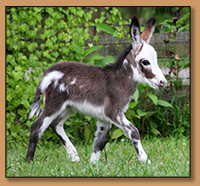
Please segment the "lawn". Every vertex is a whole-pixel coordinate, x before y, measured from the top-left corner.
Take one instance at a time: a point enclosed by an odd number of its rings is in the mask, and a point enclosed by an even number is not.
[[[50,145],[44,146],[39,143],[36,150],[34,162],[28,164],[25,160],[27,147],[19,146],[13,149],[7,148],[6,161],[6,177],[190,177],[190,141],[184,137],[177,139],[171,137],[163,139],[157,138],[153,138],[149,140],[142,140],[142,144],[148,155],[152,163],[151,164],[141,163],[137,158],[137,156],[133,146],[129,140],[125,138],[125,139],[113,141],[106,145],[106,149],[102,153],[99,163],[95,164],[91,164],[89,161],[92,150],[92,142],[87,145],[81,144],[75,145],[81,159],[81,162],[71,162],[67,156],[63,146],[49,142]]]

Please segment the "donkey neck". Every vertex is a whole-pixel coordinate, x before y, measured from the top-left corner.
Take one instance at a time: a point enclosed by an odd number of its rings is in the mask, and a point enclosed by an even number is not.
[[[136,65],[134,52],[132,50],[132,46],[130,45],[121,53],[114,63],[108,65],[104,67],[104,71],[105,69],[107,73],[107,77],[109,80],[109,84],[112,82],[116,88],[116,90],[120,91],[118,93],[124,96],[128,99],[133,95],[138,85],[138,82],[134,81],[133,67],[137,66]]]
[[[135,56],[134,52],[133,51],[132,49],[127,55],[123,61],[123,63],[122,67],[119,71],[121,75],[121,78],[125,79],[126,81],[127,90],[129,91],[129,95],[132,96],[137,88],[138,84],[138,83],[134,78],[134,73],[133,68],[136,68],[137,66],[137,65],[134,58]]]

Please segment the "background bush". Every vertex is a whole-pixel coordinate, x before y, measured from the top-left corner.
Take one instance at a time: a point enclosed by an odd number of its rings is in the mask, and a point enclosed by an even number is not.
[[[36,90],[38,84],[45,70],[50,66],[60,61],[71,60],[91,64],[97,64],[102,66],[115,60],[112,56],[89,55],[96,50],[100,50],[103,46],[93,46],[93,43],[85,44],[90,38],[93,33],[96,43],[102,30],[110,34],[117,38],[121,38],[128,30],[123,27],[130,24],[130,18],[126,19],[122,18],[123,11],[115,7],[17,7],[7,7],[6,10],[6,127],[7,145],[11,147],[16,144],[11,142],[17,142],[23,145],[27,145],[28,141],[30,126],[36,118],[29,120],[27,118]],[[175,97],[170,102],[174,107],[162,106],[156,106],[150,97],[145,97],[146,103],[150,110],[144,110],[143,104],[132,105],[126,116],[145,134],[167,136],[167,135],[179,133],[188,136],[189,134],[189,123],[190,119],[189,106],[189,101],[179,104],[180,98]],[[96,128],[93,118],[76,114],[67,121],[65,126],[67,135],[75,142],[82,141],[89,142]],[[42,143],[46,143],[49,141],[59,142],[57,138],[49,129],[44,134],[42,138]],[[141,87],[139,94],[139,102],[142,103],[142,94],[146,91],[146,87]],[[123,136],[118,134],[115,127],[111,132],[117,134],[112,139]],[[150,114],[153,108],[157,115]],[[104,30],[105,25],[101,24],[111,25]],[[145,21],[151,16],[147,15]],[[30,72],[25,76],[26,71]],[[148,124],[143,123],[148,120]],[[141,129],[141,120],[143,124]],[[136,114],[133,109],[137,110]]]

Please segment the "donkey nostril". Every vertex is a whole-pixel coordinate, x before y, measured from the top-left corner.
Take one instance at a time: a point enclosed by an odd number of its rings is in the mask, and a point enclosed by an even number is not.
[[[164,83],[161,79],[160,81],[160,85],[163,86],[164,86]]]

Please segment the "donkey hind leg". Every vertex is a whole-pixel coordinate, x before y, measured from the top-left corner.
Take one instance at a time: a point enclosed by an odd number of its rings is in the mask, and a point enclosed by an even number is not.
[[[51,123],[60,115],[65,111],[67,105],[64,103],[62,107],[56,112],[50,116],[46,116],[45,113],[46,112],[42,112],[38,119],[31,125],[30,135],[29,140],[28,150],[26,158],[29,161],[33,161],[33,157],[34,157],[35,150],[37,143],[41,137],[44,132]]]
[[[94,145],[94,149],[90,159],[90,162],[95,163],[97,163],[100,157],[102,151],[106,144],[109,140],[109,132],[111,128],[112,124],[110,123],[105,123],[101,121],[97,120],[97,129],[95,133]]]
[[[32,161],[33,161],[33,159],[35,151],[36,146],[39,139],[38,133],[39,129],[39,126],[41,126],[41,120],[39,117],[31,126],[30,133],[29,142],[27,154],[26,158],[29,162]]]
[[[57,112],[50,116],[46,116],[46,118],[43,113],[42,113],[36,121],[31,125],[29,141],[28,150],[26,158],[29,161],[33,161],[33,159],[35,151],[36,146],[39,140],[44,132],[51,123],[60,113],[60,111]]]
[[[118,119],[115,121],[113,121],[113,125],[114,124],[118,127],[122,129],[129,138],[133,144],[134,146],[138,157],[141,162],[146,162],[147,160],[149,164],[150,163],[152,162],[148,159],[147,155],[144,150],[141,143],[140,139],[140,135],[138,130],[131,122],[127,120],[124,113],[120,112],[116,118]]]
[[[60,140],[63,144],[66,150],[69,157],[73,161],[80,161],[80,159],[79,157],[76,149],[71,142],[65,132],[63,125],[66,120],[75,113],[68,109],[66,111],[52,122],[50,126],[55,133],[59,138]]]

